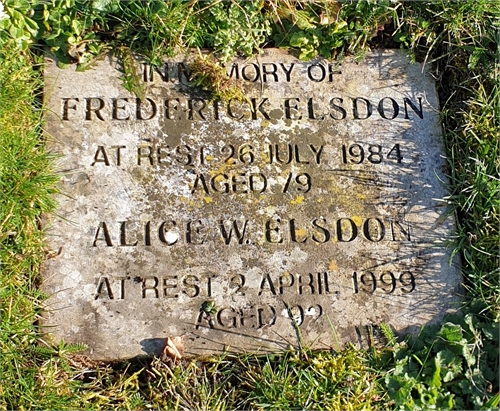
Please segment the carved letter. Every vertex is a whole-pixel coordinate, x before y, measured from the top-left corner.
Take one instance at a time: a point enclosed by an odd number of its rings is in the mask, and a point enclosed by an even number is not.
[[[126,237],[126,222],[124,221],[125,222],[121,222],[120,231],[120,246],[136,246],[138,242],[137,240],[132,244],[127,244]]]
[[[128,113],[126,118],[120,118],[118,115],[118,110],[125,110],[127,106],[126,105],[120,106],[117,104],[119,100],[123,100],[124,102],[128,102],[128,98],[113,98],[112,101],[112,119],[115,120],[129,120],[130,116]]]
[[[315,155],[315,158],[318,165],[320,164],[320,157],[322,153],[324,147],[325,146],[321,145],[317,148],[315,148],[311,143],[309,146],[311,150]]]
[[[302,295],[303,293],[303,289],[305,288],[309,288],[310,292],[310,294],[315,294],[314,280],[315,280],[314,276],[312,273],[308,273],[310,274],[307,274],[307,282],[302,280],[304,280],[304,276],[302,275],[299,276],[299,294]]]
[[[399,112],[399,106],[395,100],[389,97],[384,97],[386,98],[381,99],[378,105],[378,111],[381,116],[385,119],[393,119],[397,117]],[[393,112],[391,117],[388,117],[385,112],[384,103],[386,99],[390,100],[392,104],[392,110]]]
[[[206,104],[204,100],[202,99],[197,98],[195,99],[189,99],[188,102],[188,109],[189,107],[188,115],[188,119],[190,120],[194,120],[194,112],[198,113],[198,114],[201,119],[206,120],[206,119],[202,111],[202,110],[206,108]]]
[[[241,75],[242,73],[242,78],[248,81],[254,82],[258,80],[260,77],[260,69],[258,65],[254,63],[250,63],[242,68]],[[247,72],[248,67],[253,67],[254,73],[253,78],[248,77]]]
[[[271,292],[272,295],[276,295],[276,293],[275,288],[269,273],[267,273],[262,279],[260,286],[260,290],[258,294],[260,296],[264,292]],[[267,282],[267,287],[266,285]]]
[[[307,236],[300,241],[297,240],[295,223],[295,219],[291,219],[289,222],[290,228],[290,234],[292,242],[301,243],[305,243],[307,240]],[[305,229],[299,229],[299,231],[305,232]]]
[[[104,121],[104,119],[99,111],[104,108],[105,104],[103,99],[99,98],[86,98],[86,115],[85,119],[88,120],[92,120],[92,118],[91,113],[94,112],[99,120]],[[99,107],[95,108],[92,107],[92,101],[95,100],[99,103]]]
[[[262,66],[262,71],[263,81],[267,83],[267,76],[269,75],[273,76],[275,82],[278,82],[277,68],[276,64],[272,63],[263,63]],[[272,67],[270,71],[268,71],[268,66]]]
[[[359,97],[354,99],[353,100],[353,111],[354,119],[362,119],[362,120],[366,119],[370,117],[372,113],[372,108],[371,104],[368,100],[364,98]],[[358,102],[360,101],[364,102],[364,103],[366,107],[366,117],[360,117],[360,116],[358,108]]]
[[[99,280],[96,291],[95,300],[102,298],[101,294],[102,294],[104,288],[105,294],[105,298],[112,299],[114,299],[111,287],[109,281],[107,277],[101,277]]]
[[[142,281],[142,298],[146,298],[148,290],[149,291],[153,291],[154,295],[154,298],[159,298],[159,292],[157,288],[159,281],[158,277],[153,276],[151,277],[145,277]],[[153,281],[153,285],[148,285],[148,280],[152,280]]]
[[[329,294],[329,285],[328,272],[319,272],[317,273],[318,289],[318,293],[321,294]]]
[[[326,76],[326,71],[325,67],[321,64],[317,63],[318,64],[313,64],[309,66],[307,71],[309,79],[315,82],[320,82],[324,80]],[[313,71],[312,69],[316,67],[319,68],[319,76],[313,76]]]
[[[178,283],[178,279],[177,275],[173,275],[175,276],[166,276],[163,280],[163,296],[167,298],[177,298],[179,294],[172,294],[168,291],[173,289],[173,293],[177,291]]]
[[[298,145],[294,145],[295,157],[296,162],[299,164],[309,164],[309,161],[301,161],[300,158],[299,152]]]
[[[239,67],[237,63],[233,63],[231,66],[231,69],[229,74],[228,77],[231,78],[233,77],[233,72],[236,79],[237,79],[241,78],[239,76]]]
[[[121,151],[119,150],[126,148],[126,146],[122,145],[120,146],[111,146],[112,149],[116,149],[116,165],[119,166],[121,165]]]
[[[171,120],[181,119],[181,117],[180,102],[178,98],[173,98],[175,99],[165,99],[164,101],[165,113],[165,118]],[[172,105],[170,104],[173,103]]]
[[[271,227],[271,221],[273,220],[267,220],[265,226],[266,229],[265,234],[266,240],[270,243],[281,243],[284,241],[283,240],[279,234],[279,226],[277,227]],[[276,232],[277,240],[278,241],[273,241],[273,238],[271,234],[272,231]],[[281,221],[281,220],[279,218],[275,220],[279,225]]]
[[[330,63],[328,64],[329,78],[329,82],[332,82],[333,80],[333,75],[336,74],[341,74],[341,72],[340,68],[341,64],[340,63],[334,64]]]
[[[176,222],[172,220],[168,220],[170,221],[164,221],[159,227],[159,228],[158,232],[160,241],[169,246],[176,244],[179,238],[179,234],[177,232],[173,231],[167,231],[166,226],[167,222],[169,222],[173,229],[174,228],[176,227]]]
[[[232,222],[232,228],[229,228],[229,232],[226,231],[226,228],[223,220],[220,220],[220,231],[226,245],[230,244],[233,231],[233,227],[237,239],[239,244],[243,244],[246,230],[248,221],[246,219],[241,232],[237,224],[236,220]]]
[[[275,154],[277,162],[281,163],[288,164],[292,161],[293,157],[293,147],[291,144],[287,144],[288,152],[288,158],[285,160],[280,159],[279,151],[279,147],[278,144],[275,144]],[[271,158],[272,160],[272,150],[271,152],[272,146],[268,146],[270,147]]]
[[[285,115],[286,119],[295,119],[299,120],[303,117],[300,114],[298,117],[292,116],[292,110],[296,110],[298,113],[299,111],[297,103],[300,102],[299,98],[288,98],[284,100],[285,111]],[[296,100],[295,101],[292,105],[291,102],[292,100]]]
[[[138,156],[137,161],[138,159],[138,165],[141,165],[141,158],[148,158],[149,160],[150,165],[152,165],[154,164],[153,157],[153,147],[151,146],[142,146],[138,147],[137,146],[138,152]],[[148,149],[149,152],[145,154],[142,153],[142,149]]]
[[[271,316],[268,320],[264,314],[264,308],[257,308],[258,322],[258,328],[262,328],[267,326],[271,326],[275,324],[276,320],[276,311],[272,306],[268,305],[269,311],[271,312]]]
[[[419,103],[419,107],[421,108],[417,108],[415,104],[408,98],[404,97],[405,111],[405,119],[409,119],[408,113],[408,109],[407,105],[409,104],[413,111],[422,119],[423,119],[422,99],[421,97],[418,97]]]
[[[210,183],[212,188],[215,192],[219,192],[228,193],[229,191],[229,183],[227,182],[228,176],[224,174],[217,174],[211,179]]]
[[[261,99],[259,103],[257,105],[257,101],[256,97],[251,99],[252,105],[252,118],[253,120],[257,120],[257,111],[258,111],[262,114],[264,118],[269,120],[270,118],[269,113],[265,112],[262,106],[264,104],[268,102],[268,98],[265,98]]]
[[[193,275],[187,275],[189,276],[184,277],[182,281],[182,285],[189,287],[188,290],[181,290],[183,291],[181,292],[189,297],[193,298],[199,295],[200,293],[200,288],[197,283],[199,282],[199,278],[197,276]]]
[[[326,223],[326,220],[323,218],[318,218],[314,220],[313,220],[312,224],[321,230],[321,233],[320,233],[323,237],[322,241],[316,237],[316,233],[315,232],[312,236],[312,240],[318,243],[325,243],[329,241],[331,236],[330,237],[330,232],[324,227],[318,224],[318,221],[323,221],[321,222]]]
[[[186,242],[189,244],[195,244],[200,245],[204,243],[205,236],[199,242],[195,242],[196,238],[195,236],[200,235],[200,231],[203,227],[201,220],[197,220],[195,221],[188,221],[186,225]],[[198,227],[194,228],[192,228],[192,224],[198,224]],[[193,238],[193,230],[194,232],[194,241]]]
[[[179,82],[187,84],[191,81],[191,71],[186,67],[184,63],[180,62],[178,63],[177,64],[177,68],[178,78]],[[183,80],[183,76],[185,80],[184,82]]]
[[[209,194],[208,186],[207,185],[204,177],[203,174],[197,174],[196,177],[193,187],[191,191],[191,194],[193,194],[196,190],[198,188],[198,184],[202,183],[201,184],[203,189],[206,194]]]
[[[96,152],[94,158],[94,162],[90,165],[93,166],[97,163],[100,162],[101,162],[105,163],[106,167],[110,165],[106,151],[104,146],[98,146],[98,148]],[[102,158],[99,158],[99,155],[102,155]]]
[[[366,238],[370,241],[374,242],[378,242],[382,240],[384,238],[385,234],[385,229],[384,225],[380,219],[376,218],[367,218],[363,225],[363,231],[365,238]],[[377,233],[377,237],[375,239],[372,235],[373,229],[370,229],[370,222],[372,221],[376,221],[377,228],[376,229]]]
[[[142,112],[142,108],[143,100],[142,100],[138,98],[136,100],[136,116],[138,120],[149,120],[156,116],[157,111],[157,107],[155,102],[149,98],[147,98],[143,101],[147,101],[150,103],[151,109],[151,114],[147,117],[143,117]]]
[[[263,174],[259,173],[251,173],[249,177],[249,184],[250,190],[254,192],[257,191],[260,193],[264,192],[266,190],[267,186],[267,179]],[[262,183],[262,187],[259,192],[258,188],[254,187],[256,186],[256,181],[254,180],[258,180],[260,179]]]
[[[236,328],[237,324],[237,316],[234,308],[230,307],[232,308],[222,308],[217,314],[217,320],[219,324],[223,327],[232,328]],[[225,311],[231,313],[228,315],[224,315]]]
[[[313,98],[309,98],[308,101],[308,115],[309,119],[314,120],[324,120],[324,116],[323,114],[318,117],[317,118],[314,112],[314,103]]]
[[[338,241],[343,242],[349,242],[354,240],[357,236],[357,227],[353,220],[349,218],[342,218],[337,221],[337,237]],[[344,226],[343,221],[349,223],[350,227],[351,235],[349,239],[344,239],[343,236],[343,228]]]
[[[289,82],[291,81],[291,73],[295,64],[296,63],[291,63],[290,68],[289,66],[288,70],[284,64],[285,63],[280,63],[280,65],[282,68],[286,76],[286,81]]]
[[[406,230],[399,221],[396,221],[390,220],[391,231],[392,237],[392,241],[396,241],[395,234],[394,226],[397,226],[400,232],[398,238],[399,239],[401,239],[401,234],[405,235],[407,241],[411,241],[410,232],[410,225],[408,222]]]
[[[244,178],[246,177],[245,173],[240,173],[233,175],[231,180],[232,182],[232,191],[235,193],[241,193],[245,194],[248,192],[246,184],[246,180]],[[243,177],[243,179],[238,181],[237,177]]]
[[[340,113],[340,118],[338,115],[334,115],[331,111],[330,113],[330,117],[336,120],[341,120],[346,118],[347,114],[346,110],[342,107],[334,103],[334,101],[338,101],[341,105],[343,103],[343,99],[338,97],[337,97],[330,99],[330,107],[335,111],[339,113]]]
[[[289,288],[293,286],[295,282],[294,276],[290,273],[286,272],[284,274],[279,277],[279,289],[280,295],[283,295],[284,291],[285,288]]]
[[[101,222],[98,227],[95,236],[93,244],[94,247],[96,247],[97,241],[105,241],[107,246],[112,246],[112,244],[110,236],[105,222]],[[104,238],[99,238],[99,234],[101,230],[102,228]]]
[[[238,117],[239,116],[234,115],[231,105],[232,101],[236,100],[237,101],[236,99],[229,99],[229,101],[227,103],[227,112],[230,117],[238,120],[242,119],[244,116],[244,114],[240,114],[242,115]]]
[[[151,223],[149,220],[145,225],[145,246],[151,246],[151,242],[150,227]]]
[[[71,109],[76,111],[77,108],[76,105],[69,106],[69,104],[68,104],[70,100],[75,100],[73,101],[79,102],[79,99],[77,98],[62,98],[63,102],[63,108],[62,119],[65,121],[69,121],[69,114],[68,110]]]

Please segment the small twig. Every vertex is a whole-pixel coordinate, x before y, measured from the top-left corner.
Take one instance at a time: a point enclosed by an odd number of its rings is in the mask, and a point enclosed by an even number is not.
[[[197,10],[197,11],[193,13],[193,16],[199,13],[200,13],[205,10],[210,8],[222,2],[224,0],[217,0],[217,1],[209,5],[202,8],[203,9]]]
[[[189,18],[191,14],[195,4],[196,4],[198,0],[192,0],[188,8],[188,11],[184,20],[182,24],[182,27],[180,31],[179,38],[179,43],[182,43],[182,37]]]

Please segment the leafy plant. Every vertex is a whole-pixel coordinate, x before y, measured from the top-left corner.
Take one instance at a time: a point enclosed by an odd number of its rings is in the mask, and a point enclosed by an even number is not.
[[[219,57],[223,61],[227,61],[234,55],[236,51],[246,56],[250,56],[255,51],[260,50],[261,45],[266,41],[266,37],[271,33],[269,21],[263,13],[264,1],[238,1],[234,0],[224,1],[216,0],[207,2],[208,4],[203,4],[203,8],[196,11],[200,14],[199,21],[201,25],[201,30],[205,32],[205,46],[214,48]]]
[[[388,0],[375,2],[367,0],[363,0],[349,3],[337,2],[330,2],[324,5],[323,2],[297,2],[295,7],[286,6],[276,1],[277,16],[275,20],[273,40],[278,47],[294,47],[300,50],[299,58],[303,60],[309,60],[319,55],[325,58],[331,58],[333,54],[342,50],[360,55],[366,50],[369,41],[376,35],[378,30],[384,29],[384,24],[389,22],[396,9]]]
[[[485,406],[495,394],[493,387],[498,387],[498,377],[499,365],[498,360],[499,350],[498,323],[481,322],[476,315],[469,313],[461,321],[444,323],[439,329],[428,327],[413,342],[396,343],[393,347],[394,371],[386,375],[385,380],[389,395],[398,409],[477,409]]]
[[[0,20],[0,30],[5,30],[15,42],[17,47],[20,49],[26,50],[33,42],[36,37],[39,33],[39,28],[37,22],[33,19],[34,11],[31,3],[27,0],[13,1],[15,0],[5,0],[2,7],[2,17]],[[6,41],[4,35],[2,40],[2,41]]]
[[[84,68],[95,56],[102,52],[103,48],[95,28],[105,25],[104,15],[117,4],[118,0],[85,1],[79,0],[51,0],[50,2],[39,0],[30,1],[26,0],[5,0],[5,11],[9,18],[0,21],[0,28],[5,29],[21,51],[27,51],[28,47],[42,41],[62,65],[76,62]]]

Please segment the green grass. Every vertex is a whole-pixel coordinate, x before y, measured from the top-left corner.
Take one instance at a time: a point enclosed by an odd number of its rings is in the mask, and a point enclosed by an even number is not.
[[[302,409],[326,409],[333,410],[376,409],[384,405],[385,400],[382,387],[378,382],[379,376],[369,365],[374,360],[368,352],[357,350],[350,345],[341,354],[330,351],[311,352],[307,350],[300,352],[290,351],[282,355],[271,357],[245,368],[243,376],[244,383],[249,389],[246,402],[250,409],[274,409],[279,410]]]
[[[37,289],[39,264],[44,257],[42,238],[38,219],[41,212],[52,212],[56,204],[52,197],[54,186],[58,179],[52,168],[52,160],[45,150],[40,137],[42,122],[40,107],[35,97],[41,85],[41,78],[32,68],[31,61],[20,58],[16,49],[5,44],[0,57],[0,255],[1,259],[0,288],[0,408],[29,408],[34,404],[43,409],[58,404],[57,400],[69,387],[55,387],[50,381],[65,372],[58,358],[57,349],[43,348],[41,336],[34,325],[44,298]],[[40,388],[45,384],[45,391]]]
[[[0,409],[311,409],[497,409],[499,405],[499,356],[500,286],[498,265],[500,187],[498,145],[500,125],[500,3],[486,0],[415,2],[363,1],[355,2],[243,1],[74,1],[3,0],[8,17],[0,22]],[[406,47],[413,58],[433,65],[442,107],[442,120],[449,166],[450,194],[445,200],[456,214],[457,230],[453,252],[461,256],[466,296],[462,316],[423,330],[419,337],[399,343],[386,327],[387,347],[358,352],[348,347],[340,352],[300,350],[273,356],[218,357],[205,362],[189,361],[174,364],[155,359],[98,365],[75,353],[79,347],[48,345],[36,321],[45,297],[38,292],[38,267],[45,256],[39,222],[41,212],[54,212],[53,194],[58,177],[42,140],[43,114],[38,98],[43,83],[37,68],[38,54],[43,50],[56,54],[63,63],[87,67],[95,56],[114,48],[124,56],[140,51],[155,65],[163,55],[184,47],[212,47],[222,62],[238,52],[248,56],[266,44],[296,49],[302,58],[351,54],[361,57],[366,47]]]
[[[499,190],[500,186],[499,175],[500,164],[498,148],[500,133],[500,7],[498,3],[483,1],[474,2],[468,1],[442,7],[439,3],[427,4],[423,2],[416,7],[417,19],[430,22],[426,30],[431,33],[430,38],[435,38],[436,43],[422,48],[428,60],[436,60],[439,92],[443,103],[442,114],[450,171],[451,194],[448,199],[457,213],[458,239],[456,251],[461,254],[469,301],[482,301],[486,307],[484,312],[497,323],[500,319],[500,301],[498,245],[500,221],[498,211],[500,204]],[[414,42],[419,43],[423,37],[414,35]]]

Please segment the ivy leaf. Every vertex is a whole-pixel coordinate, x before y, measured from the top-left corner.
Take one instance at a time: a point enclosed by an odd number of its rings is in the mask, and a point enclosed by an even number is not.
[[[449,342],[458,342],[462,340],[463,336],[463,331],[461,326],[459,325],[448,322],[444,324],[438,333],[438,336]]]
[[[442,378],[443,382],[450,382],[462,373],[462,363],[461,359],[450,351],[446,349],[441,351],[436,354],[435,361],[436,367],[441,369],[443,372]]]
[[[326,43],[321,45],[319,51],[320,55],[326,58],[330,58],[331,56],[331,49],[330,44]]]
[[[92,3],[92,7],[93,9],[101,12],[116,11],[117,8],[118,10],[118,6],[115,0],[94,0]]]
[[[33,20],[31,18],[25,17],[24,19],[25,27],[30,34],[34,37],[35,37],[38,35],[39,27],[38,29],[38,24]]]
[[[478,326],[481,330],[484,336],[489,340],[493,340],[498,337],[499,333],[498,332],[498,323],[491,323],[493,324],[487,323],[479,323]]]
[[[340,32],[346,32],[348,31],[347,28],[348,25],[346,21],[342,20],[341,21],[334,24],[331,29],[331,34],[334,34]]]
[[[395,368],[394,371],[394,375],[397,376],[403,376],[406,372],[407,370],[406,363],[401,361],[397,363]]]
[[[297,47],[299,48],[304,46],[308,44],[309,43],[309,39],[307,35],[302,31],[298,31],[300,32],[293,33],[292,37],[291,37],[289,42],[292,47]]]
[[[441,386],[441,366],[440,362],[437,357],[434,360],[434,372],[432,373],[432,377],[430,378],[426,381],[429,386],[432,387],[440,388]]]
[[[476,360],[471,351],[468,345],[466,343],[462,345],[462,354],[466,361],[468,366],[473,366],[476,362]]]
[[[316,52],[314,48],[315,47],[310,46],[308,47],[301,48],[301,52],[299,55],[299,59],[303,61],[307,61],[315,57],[316,56]]]
[[[401,387],[401,388],[396,394],[394,399],[396,405],[402,406],[404,406],[399,408],[402,409],[400,408],[406,409],[410,409],[414,408],[414,401],[411,395],[411,391],[412,387],[404,386],[406,387]]]
[[[397,33],[393,36],[395,42],[402,43],[406,44],[407,40],[407,36],[400,32]]]
[[[310,22],[314,20],[312,18],[307,11],[302,10],[298,10],[294,12],[295,21],[296,25],[302,30],[315,29],[316,27],[315,25]]]

